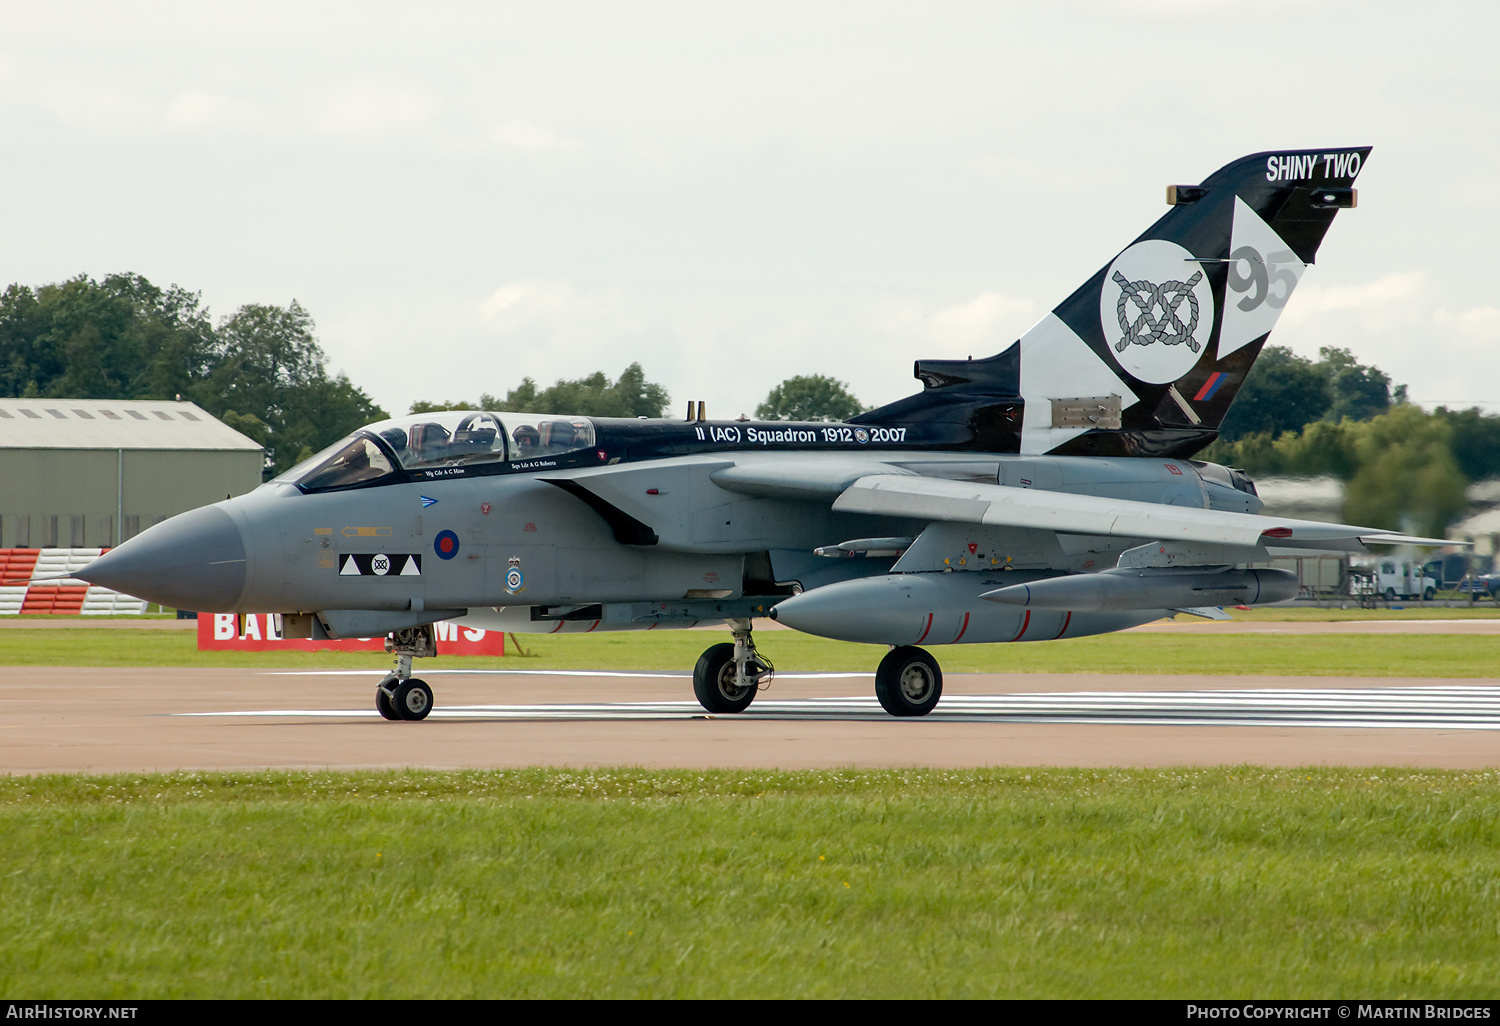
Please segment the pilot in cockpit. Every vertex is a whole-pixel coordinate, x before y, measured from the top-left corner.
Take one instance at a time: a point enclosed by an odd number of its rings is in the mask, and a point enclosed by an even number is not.
[[[517,458],[525,458],[537,455],[540,443],[540,434],[534,426],[528,425],[521,425],[512,431],[512,437],[515,443]]]
[[[380,432],[380,437],[386,441],[399,458],[405,458],[408,441],[407,432],[398,427],[392,427]]]

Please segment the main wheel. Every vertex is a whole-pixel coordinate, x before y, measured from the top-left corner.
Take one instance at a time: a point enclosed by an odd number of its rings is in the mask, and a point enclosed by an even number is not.
[[[936,660],[924,650],[915,647],[906,646],[894,649],[884,657],[876,672],[876,695],[882,707],[893,716],[908,717],[927,715],[936,705],[942,694],[942,673]]]
[[[740,687],[735,684],[734,644],[724,643],[712,646],[703,653],[694,668],[693,681],[695,695],[704,709],[711,713],[738,713],[744,711],[754,699],[757,689],[755,685]]]
[[[1385,591],[1384,595],[1386,602],[1392,602],[1396,600],[1396,594],[1394,589],[1388,587]]]
[[[1423,601],[1432,601],[1435,596],[1435,588],[1429,587],[1423,591]]]
[[[384,688],[377,686],[375,701],[376,709],[385,720],[395,720],[401,718],[397,712]]]
[[[424,719],[433,708],[433,694],[427,683],[415,678],[410,678],[397,684],[392,692],[391,703],[399,719],[416,721]]]

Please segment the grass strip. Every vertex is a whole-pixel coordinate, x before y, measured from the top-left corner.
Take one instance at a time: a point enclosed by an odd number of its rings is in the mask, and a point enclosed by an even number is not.
[[[1449,607],[1426,604],[1394,605],[1390,607],[1363,608],[1356,606],[1344,609],[1333,606],[1321,607],[1310,605],[1280,606],[1266,606],[1228,610],[1234,620],[1252,622],[1309,622],[1364,621],[1389,622],[1407,620],[1500,619],[1500,603],[1482,602],[1471,606],[1466,603]]]
[[[933,649],[946,672],[1175,674],[1406,677],[1491,677],[1500,663],[1500,635],[1370,635],[1134,634],[1127,633],[1072,640],[1000,645],[959,645]],[[192,634],[169,631],[128,631],[82,628],[68,631],[12,629],[0,631],[0,664],[15,666],[119,666],[293,668],[368,668],[376,674],[391,666],[391,657],[381,653],[199,652]],[[728,638],[728,632],[654,631],[562,636],[522,636],[527,656],[485,657],[443,657],[418,662],[418,669],[466,668],[654,670],[690,671],[705,647]],[[757,635],[757,643],[782,671],[873,672],[886,650],[884,646],[847,644],[789,631],[766,631]]]
[[[321,773],[197,773],[0,779],[0,991],[16,997],[1160,997],[1492,998],[1500,941],[1500,772],[1234,768],[1171,770],[988,769],[794,773],[603,770]]]

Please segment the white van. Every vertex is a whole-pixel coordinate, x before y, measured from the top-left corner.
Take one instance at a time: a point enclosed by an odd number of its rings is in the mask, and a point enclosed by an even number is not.
[[[1413,560],[1387,558],[1379,561],[1375,568],[1375,593],[1389,601],[1421,598],[1425,600],[1432,600],[1441,582],[1425,573],[1420,563]]]

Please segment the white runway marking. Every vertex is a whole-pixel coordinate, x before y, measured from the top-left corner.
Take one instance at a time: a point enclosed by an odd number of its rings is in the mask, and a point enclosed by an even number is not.
[[[1267,689],[1263,690],[1133,693],[1090,692],[946,697],[921,723],[973,723],[977,722],[1355,728],[1500,729],[1500,686],[1437,686],[1351,690]],[[577,720],[607,721],[716,719],[735,720],[892,720],[871,696],[758,701],[740,715],[712,717],[693,701],[617,703],[436,706],[430,720],[548,721]],[[257,710],[171,714],[198,717],[339,718],[379,718],[372,708],[343,710]]]
[[[454,675],[590,677],[614,677],[654,679],[691,679],[692,673],[683,671],[666,672],[580,670],[464,669],[426,670],[412,675],[423,679]],[[345,670],[274,670],[262,671],[265,675],[284,676],[351,676],[372,677],[372,671],[367,669]],[[867,672],[833,672],[777,673],[776,678],[782,680],[807,679],[838,679],[868,677],[873,678],[873,673]]]

